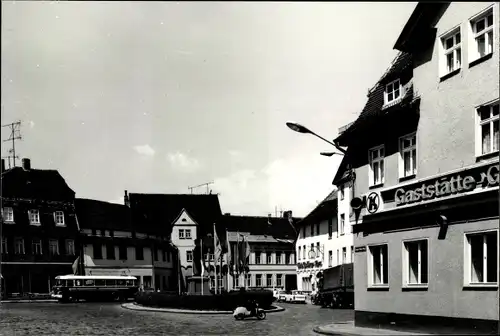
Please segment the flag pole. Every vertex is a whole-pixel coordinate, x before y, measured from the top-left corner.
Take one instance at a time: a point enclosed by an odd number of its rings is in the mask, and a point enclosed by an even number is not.
[[[177,257],[178,267],[178,290],[180,296],[181,294],[181,272],[182,274],[181,267],[180,255],[180,251],[178,248],[177,251],[178,259]]]
[[[235,265],[236,277],[238,280],[238,286],[239,284],[239,230],[238,228],[237,235],[237,241],[235,255],[236,253],[236,261]]]
[[[216,267],[217,265],[217,261],[214,257],[214,263],[215,279],[215,292],[217,295],[218,286],[217,271]],[[213,224],[214,234],[214,238],[213,236],[214,242],[214,256],[215,258],[215,251],[217,242],[216,228],[215,223]]]
[[[200,244],[201,262],[201,294],[203,297],[204,293],[203,287],[204,273],[204,265],[205,267],[203,256],[203,242],[201,238],[200,240]]]
[[[227,254],[227,256],[226,261],[227,265],[226,284],[226,288],[228,292],[229,290],[229,276],[231,257],[231,249],[230,251],[231,246],[229,240],[229,238],[227,228],[225,229],[226,235]]]

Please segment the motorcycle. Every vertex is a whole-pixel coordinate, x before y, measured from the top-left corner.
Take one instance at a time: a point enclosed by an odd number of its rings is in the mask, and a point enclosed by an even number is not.
[[[260,308],[256,305],[255,309],[249,311],[246,307],[237,307],[234,312],[233,315],[236,320],[242,320],[246,318],[252,317],[256,317],[258,320],[262,320],[266,318],[266,314],[264,310]]]

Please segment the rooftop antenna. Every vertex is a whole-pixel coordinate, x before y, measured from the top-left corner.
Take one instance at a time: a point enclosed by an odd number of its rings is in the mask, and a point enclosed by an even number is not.
[[[16,159],[20,158],[16,155],[15,145],[15,141],[17,140],[21,140],[22,138],[20,131],[21,123],[21,121],[17,121],[9,124],[3,125],[1,126],[4,127],[9,127],[11,131],[9,139],[3,140],[5,142],[10,141],[12,142],[12,146],[9,150],[9,155],[5,157],[8,159],[9,169],[16,166]],[[11,164],[11,158],[13,159],[13,163],[11,167]]]
[[[212,182],[203,183],[195,186],[189,187],[187,188],[189,189],[191,194],[193,194],[193,190],[200,187],[205,186],[206,186],[206,193],[207,195],[210,194],[209,185],[214,184],[213,180]]]

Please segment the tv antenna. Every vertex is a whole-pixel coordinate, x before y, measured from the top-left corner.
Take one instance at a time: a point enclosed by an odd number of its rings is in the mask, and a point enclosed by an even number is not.
[[[4,158],[8,158],[9,169],[16,166],[16,159],[20,158],[16,155],[15,142],[17,140],[21,140],[22,138],[20,131],[21,124],[21,120],[16,122],[10,123],[11,124],[2,125],[2,127],[9,127],[11,131],[10,136],[8,139],[2,141],[5,142],[11,141],[12,143],[12,147],[8,150],[9,155]],[[11,167],[11,157],[13,163]]]
[[[211,193],[211,190],[209,190],[209,185],[214,184],[213,180],[212,182],[203,183],[195,186],[189,187],[188,188],[190,191],[192,195],[195,188],[203,187],[201,186],[206,186],[206,193],[207,195]]]

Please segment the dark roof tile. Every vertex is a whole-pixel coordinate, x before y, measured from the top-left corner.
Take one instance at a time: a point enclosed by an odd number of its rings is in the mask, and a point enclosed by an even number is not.
[[[229,232],[248,232],[252,235],[264,235],[271,236],[276,239],[286,239],[295,240],[297,235],[295,225],[301,218],[292,218],[292,222],[291,224],[288,218],[278,217],[250,216],[242,216],[226,215],[222,217],[221,226]]]
[[[120,231],[132,231],[132,225],[130,209],[126,206],[97,200],[77,198],[75,201],[75,208],[79,223],[81,229],[98,229]],[[139,229],[138,232],[142,232]]]

